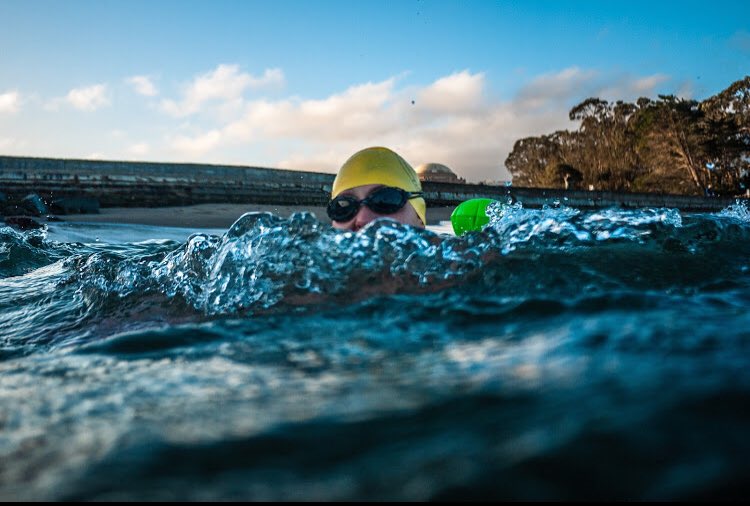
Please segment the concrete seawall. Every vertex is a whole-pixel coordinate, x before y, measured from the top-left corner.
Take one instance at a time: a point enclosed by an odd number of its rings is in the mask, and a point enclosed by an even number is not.
[[[173,163],[102,161],[0,156],[0,191],[11,197],[21,197],[33,191],[49,202],[61,199],[86,197],[97,199],[101,207],[154,207],[216,203],[244,203],[313,206],[322,206],[327,203],[334,174],[307,172],[258,167]],[[485,197],[520,202],[527,207],[540,207],[557,203],[583,209],[618,207],[624,208],[659,207],[676,208],[688,212],[718,211],[735,202],[734,197],[715,197],[709,198],[674,195],[565,190],[424,182],[423,187],[429,207],[453,207],[468,199]]]

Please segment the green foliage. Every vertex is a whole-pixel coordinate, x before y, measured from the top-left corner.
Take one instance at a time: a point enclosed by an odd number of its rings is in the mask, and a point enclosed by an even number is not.
[[[596,190],[631,191],[688,194],[704,194],[709,189],[724,194],[741,194],[750,186],[750,76],[736,82],[720,93],[701,102],[679,98],[672,95],[660,95],[658,99],[640,98],[634,103],[619,101],[613,103],[597,98],[589,98],[570,109],[569,118],[581,122],[577,131],[560,131],[537,137],[527,137],[516,142],[505,163],[516,186],[569,188],[593,186]]]

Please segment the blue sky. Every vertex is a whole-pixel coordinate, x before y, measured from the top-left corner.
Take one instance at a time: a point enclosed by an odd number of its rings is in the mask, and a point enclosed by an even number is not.
[[[502,163],[518,138],[576,126],[566,116],[571,106],[592,95],[611,100],[672,93],[689,98],[705,99],[750,73],[750,9],[745,2],[596,1],[282,1],[150,1],[0,0],[0,154],[85,158],[221,163],[334,172],[352,152],[372,144],[393,147],[415,166],[427,162],[445,163],[470,181],[510,179]]]

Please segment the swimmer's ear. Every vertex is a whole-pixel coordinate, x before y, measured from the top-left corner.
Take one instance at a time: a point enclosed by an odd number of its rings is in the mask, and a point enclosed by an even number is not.
[[[489,222],[489,218],[486,213],[486,208],[495,200],[487,198],[479,198],[466,201],[457,206],[450,217],[454,232],[458,236],[473,231],[481,231],[484,226]]]

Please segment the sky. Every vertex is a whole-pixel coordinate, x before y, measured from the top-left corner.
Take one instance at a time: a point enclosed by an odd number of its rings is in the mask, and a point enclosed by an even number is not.
[[[511,180],[503,163],[517,139],[578,127],[567,118],[571,107],[590,97],[626,101],[666,94],[701,100],[718,93],[750,72],[750,1],[627,1],[349,0],[345,1],[161,0],[0,0],[0,155],[247,165],[333,173],[357,150],[376,145],[391,147],[413,165],[443,163],[470,182]]]

